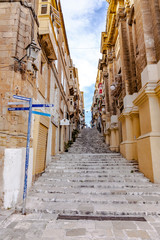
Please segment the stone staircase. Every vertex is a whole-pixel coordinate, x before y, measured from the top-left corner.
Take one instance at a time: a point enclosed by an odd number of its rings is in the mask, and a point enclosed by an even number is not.
[[[128,161],[119,154],[117,153],[93,153],[93,145],[90,144],[89,152],[87,152],[87,142],[83,144],[84,135],[72,146],[72,148],[69,153],[59,155],[52,159],[44,174],[36,181],[29,194],[27,201],[27,212],[38,212],[73,216],[77,215],[84,216],[133,216],[160,215],[160,185],[152,183],[138,171],[138,164],[134,161]],[[78,146],[81,153],[76,153]]]
[[[79,135],[76,141],[73,145],[73,147],[69,149],[69,153],[83,154],[84,153],[98,153],[103,154],[101,153],[106,153],[110,152],[109,148],[105,144],[103,136],[95,129],[84,129]]]

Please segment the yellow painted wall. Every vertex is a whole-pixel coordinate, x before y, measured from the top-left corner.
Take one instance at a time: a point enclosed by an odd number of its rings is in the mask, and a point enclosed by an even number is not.
[[[134,102],[139,108],[140,122],[141,135],[138,139],[138,160],[140,168],[140,172],[141,170],[145,175],[147,177],[153,182],[158,183],[160,183],[160,104],[159,99],[157,95],[153,90],[153,86],[151,90],[150,86],[146,85],[144,89],[139,94],[137,98]]]
[[[153,174],[152,161],[152,157],[150,149],[151,145],[150,140],[150,138],[142,138],[144,139],[139,139],[138,142],[138,159],[140,171],[148,178],[153,182],[154,180]]]

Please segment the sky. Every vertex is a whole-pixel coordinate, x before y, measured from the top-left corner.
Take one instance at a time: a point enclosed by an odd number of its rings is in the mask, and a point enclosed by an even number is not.
[[[89,124],[91,119],[91,113],[90,111],[94,92],[94,88],[96,80],[98,64],[99,58],[101,58],[100,49],[101,36],[101,32],[105,31],[107,9],[107,5],[108,7],[106,0],[61,0],[62,9],[64,17],[70,52],[73,62],[78,69],[79,75],[80,87],[81,91],[84,91],[84,96],[86,115],[86,123]]]

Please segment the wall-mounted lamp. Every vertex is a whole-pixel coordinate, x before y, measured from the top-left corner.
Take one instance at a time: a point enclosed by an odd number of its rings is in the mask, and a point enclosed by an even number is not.
[[[27,71],[31,74],[37,73],[35,72],[39,69],[36,67],[36,63],[35,65],[34,62],[38,57],[38,54],[40,50],[40,48],[39,48],[34,40],[34,38],[31,43],[25,48],[26,50],[26,56],[28,61],[27,62]]]
[[[22,64],[26,64],[23,60],[27,57],[27,71],[32,72],[33,72],[33,67],[36,71],[38,70],[35,65],[34,62],[37,59],[39,51],[40,51],[40,48],[39,48],[34,40],[32,40],[32,42],[25,48],[26,52],[26,54],[20,59],[16,57],[13,57],[15,61],[17,61],[19,65],[19,70],[21,69],[22,65]]]
[[[27,58],[29,58],[33,60],[33,61],[37,59],[39,51],[40,51],[40,49],[37,45],[34,39],[33,39],[31,43],[25,48],[26,50],[26,54]]]
[[[113,91],[119,86],[123,86],[125,84],[123,83],[114,83],[110,86],[110,90]]]
[[[110,90],[113,91],[116,89],[116,85],[114,84],[113,83],[110,87]]]

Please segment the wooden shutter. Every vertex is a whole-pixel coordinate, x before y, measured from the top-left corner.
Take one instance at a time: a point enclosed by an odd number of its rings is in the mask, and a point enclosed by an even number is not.
[[[56,126],[52,124],[52,153],[51,151],[52,156],[54,156],[56,151],[55,152],[56,142]]]
[[[47,142],[48,132],[48,128],[44,126],[44,125],[40,123],[39,127],[38,140],[37,150],[36,163],[36,174],[38,174],[44,172],[46,163],[46,158]]]

